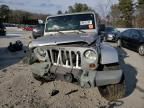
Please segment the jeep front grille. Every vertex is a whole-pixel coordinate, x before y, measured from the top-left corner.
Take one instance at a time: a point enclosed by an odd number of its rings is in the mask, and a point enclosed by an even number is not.
[[[47,49],[49,58],[51,62],[53,65],[66,67],[68,68],[81,69],[81,53],[78,51],[74,51],[66,49],[61,49],[63,48],[59,49],[61,48],[51,48],[53,49],[49,48],[51,49]]]

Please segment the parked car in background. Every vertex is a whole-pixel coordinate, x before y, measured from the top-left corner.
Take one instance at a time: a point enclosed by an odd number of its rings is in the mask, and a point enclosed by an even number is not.
[[[0,23],[0,35],[5,36],[6,34],[6,29],[4,25],[2,24],[4,23]]]
[[[28,31],[33,31],[34,26],[27,26],[23,28],[23,30]]]
[[[33,29],[32,34],[33,38],[35,39],[39,37],[43,36],[44,32],[44,25],[46,24],[39,24]]]
[[[122,46],[132,50],[137,51],[140,55],[144,56],[144,29],[129,29],[127,30],[126,30],[123,32],[119,34],[119,37],[117,42],[118,46]]]
[[[112,27],[105,27],[105,32],[104,41],[116,41],[117,39],[117,35],[120,33],[116,28]]]
[[[4,26],[7,27],[16,27],[16,24],[6,23],[4,23]]]

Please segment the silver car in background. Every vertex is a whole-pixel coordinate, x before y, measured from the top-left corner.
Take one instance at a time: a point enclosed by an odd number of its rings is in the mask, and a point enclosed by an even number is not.
[[[31,66],[33,75],[36,79],[43,79],[47,81],[62,80],[79,85],[82,87],[94,87],[98,86],[100,92],[105,98],[109,100],[113,100],[124,97],[125,93],[124,76],[123,72],[120,68],[118,56],[116,49],[105,43],[101,43],[101,32],[98,28],[99,23],[98,22],[98,18],[94,12],[84,12],[82,13],[64,14],[55,16],[51,16],[46,19],[45,29],[44,36],[32,41],[29,45],[28,62]]]
[[[107,27],[105,27],[105,31],[103,32],[105,32],[104,41],[115,41],[116,42],[118,38],[119,33],[120,33],[116,28],[109,26]]]

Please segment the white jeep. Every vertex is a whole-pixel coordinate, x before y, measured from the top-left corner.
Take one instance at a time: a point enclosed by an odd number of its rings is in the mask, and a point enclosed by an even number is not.
[[[124,97],[125,93],[125,89],[124,76],[123,72],[120,68],[119,64],[118,55],[116,49],[105,43],[101,41],[100,29],[98,27],[98,21],[95,13],[91,12],[82,12],[84,13],[79,13],[67,14],[55,16],[51,16],[46,19],[44,34],[44,36],[32,41],[29,45],[29,62],[32,67],[32,73],[36,79],[43,79],[47,81],[60,80],[68,81],[69,82],[80,85],[82,87],[94,87],[98,86],[100,93],[107,99],[111,100],[118,99]]]

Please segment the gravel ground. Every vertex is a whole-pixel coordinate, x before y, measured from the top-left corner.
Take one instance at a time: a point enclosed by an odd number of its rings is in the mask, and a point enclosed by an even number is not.
[[[30,66],[22,63],[22,60],[25,55],[24,51],[23,51],[12,53],[7,50],[7,46],[9,45],[9,42],[14,42],[17,40],[21,40],[24,44],[26,47],[30,40],[29,37],[31,34],[31,32],[27,32],[15,30],[8,30],[8,33],[6,37],[0,37],[0,55],[1,53],[0,60],[0,108],[143,108],[144,106],[144,78],[144,57],[139,56],[138,54],[132,51],[122,48],[123,49],[117,48],[121,62],[121,66],[125,73],[126,78],[126,82],[127,96],[124,98],[113,102],[109,102],[102,97],[101,96],[97,88],[83,89],[78,86],[69,83],[58,81],[51,82],[47,83],[40,82],[36,80],[33,78],[30,70]],[[56,96],[51,96],[52,90],[59,90],[59,92]],[[66,95],[66,94],[71,91],[76,91],[68,95]],[[116,46],[113,42],[111,45]]]

